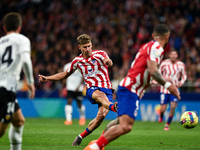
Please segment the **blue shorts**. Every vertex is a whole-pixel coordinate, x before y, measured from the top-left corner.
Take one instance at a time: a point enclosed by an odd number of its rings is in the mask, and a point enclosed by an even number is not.
[[[177,104],[178,100],[177,97],[173,96],[175,95],[169,94],[160,93],[160,104],[162,105],[172,102],[176,102]]]
[[[118,86],[117,96],[118,104],[118,116],[127,115],[132,118],[135,119],[137,115],[139,108],[140,99],[139,98],[137,94],[130,91],[126,88],[121,86]]]
[[[88,90],[87,88],[86,95],[87,99],[93,104],[99,104],[97,103],[96,102],[92,97],[93,92],[96,90],[103,91],[101,92],[105,93],[109,101],[112,102],[113,100],[112,89],[102,88],[94,86],[90,87]]]

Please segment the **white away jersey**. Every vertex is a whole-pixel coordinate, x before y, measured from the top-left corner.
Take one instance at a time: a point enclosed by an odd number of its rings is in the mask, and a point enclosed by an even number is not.
[[[91,57],[87,59],[83,58],[82,54],[77,57],[72,61],[71,65],[68,69],[69,74],[70,73],[72,73],[77,69],[78,69],[84,78],[84,82],[85,82],[87,88],[94,86],[105,88],[112,89],[112,85],[110,81],[108,72],[108,68],[103,62],[104,59],[109,57],[108,56],[106,52],[101,50],[92,50],[92,55]]]
[[[123,86],[130,90],[131,92],[135,93],[139,96],[146,88],[148,88],[152,79],[152,78],[148,72],[147,67],[147,60],[156,61],[159,65],[163,56],[164,52],[163,48],[160,46],[158,42],[151,41],[141,46],[141,47],[134,60],[131,65],[131,68],[130,68],[126,77],[122,79],[120,83],[118,84],[121,86]]]
[[[78,87],[79,85],[79,87],[78,91],[81,92],[83,91],[84,87],[84,85],[80,82],[82,82],[82,78],[83,78],[79,71],[77,69],[75,72],[66,79],[66,89],[71,91],[75,91]],[[71,65],[71,63],[67,63],[64,67],[64,71],[66,71]]]
[[[22,59],[31,59],[29,58],[22,58],[21,59],[20,54],[24,52],[29,52],[30,54],[30,40],[26,37],[24,35],[15,33],[11,33],[0,38],[0,87],[4,87],[9,91],[17,92],[16,91],[18,82],[20,78],[20,74],[22,67]]]
[[[187,78],[186,70],[185,65],[183,62],[179,61],[177,61],[174,63],[171,62],[170,59],[165,59],[167,60],[164,60],[161,64],[159,69],[164,78],[171,78],[172,82],[172,84],[177,85],[178,85],[179,79],[181,79],[182,84],[184,84]],[[163,93],[168,94],[170,93],[167,89],[162,86],[160,88],[160,92]]]

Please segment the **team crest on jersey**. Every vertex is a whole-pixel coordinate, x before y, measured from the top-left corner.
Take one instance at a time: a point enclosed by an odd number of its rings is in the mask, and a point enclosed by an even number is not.
[[[92,63],[95,65],[97,65],[97,61],[94,59],[93,58]]]
[[[7,114],[5,118],[7,120],[9,120],[11,118],[10,114]]]

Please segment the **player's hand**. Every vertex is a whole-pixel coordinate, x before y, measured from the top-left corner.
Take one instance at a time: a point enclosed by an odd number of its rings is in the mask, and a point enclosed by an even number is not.
[[[30,84],[27,85],[30,91],[31,92],[30,97],[32,100],[35,96],[35,86],[33,84],[29,85]]]
[[[180,100],[181,99],[179,90],[177,88],[175,85],[170,85],[168,89],[171,94],[175,96]]]
[[[159,83],[155,80],[152,80],[151,84],[157,84]]]
[[[46,76],[40,75],[39,73],[38,78],[39,76],[39,82],[44,82],[48,81]]]
[[[104,60],[104,64],[108,66],[109,67],[111,67],[113,64],[112,60],[108,58],[105,58]]]

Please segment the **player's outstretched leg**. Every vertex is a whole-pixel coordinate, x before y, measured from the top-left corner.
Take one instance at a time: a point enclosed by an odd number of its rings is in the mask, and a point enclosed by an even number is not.
[[[96,103],[101,104],[107,109],[112,111],[117,112],[118,107],[118,103],[116,101],[113,105],[112,100],[112,94],[109,95],[108,93],[107,96],[104,92],[97,90],[93,92],[92,95],[92,99],[95,100]],[[90,96],[89,94],[88,98]]]
[[[109,111],[110,110],[108,110],[101,105],[99,108],[99,110],[97,114],[96,118],[94,118],[89,124],[87,129],[86,127],[86,130],[76,137],[73,143],[71,144],[75,146],[82,144],[81,143],[82,139],[86,137],[87,136],[93,132],[91,131],[93,131],[100,126],[106,116]]]

